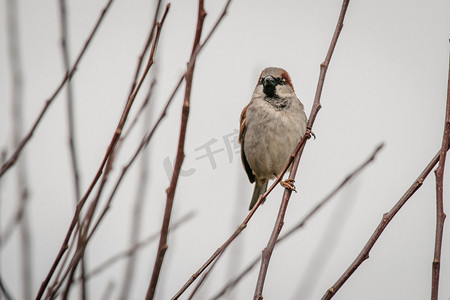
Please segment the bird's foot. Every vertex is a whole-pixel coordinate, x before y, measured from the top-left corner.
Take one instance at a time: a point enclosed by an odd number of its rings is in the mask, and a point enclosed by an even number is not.
[[[308,127],[306,130],[307,139],[311,139],[309,138],[313,137],[315,141],[316,137],[314,133],[314,132],[311,131],[311,128]]]
[[[288,189],[290,189],[292,191],[297,192],[295,187],[294,184],[295,180],[293,179],[287,179],[283,181],[280,181],[280,185],[285,188]]]

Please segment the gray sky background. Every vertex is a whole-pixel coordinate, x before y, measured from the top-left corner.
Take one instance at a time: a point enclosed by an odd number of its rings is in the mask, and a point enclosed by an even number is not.
[[[291,227],[382,142],[386,145],[372,165],[292,238],[275,249],[264,288],[264,299],[319,299],[340,276],[360,251],[382,218],[413,182],[441,146],[447,88],[450,27],[450,3],[446,1],[354,1],[350,3],[342,33],[327,74],[320,111],[313,130],[318,139],[308,142],[296,180],[298,192],[291,197],[283,231]],[[296,91],[309,115],[316,87],[320,64],[324,59],[340,11],[341,1],[249,1],[233,1],[223,22],[199,57],[196,65],[186,143],[186,157],[183,168],[193,174],[180,177],[175,199],[173,222],[192,210],[196,212],[195,218],[169,236],[169,246],[157,294],[158,299],[171,298],[183,284],[230,235],[246,215],[253,187],[248,181],[240,162],[239,149],[233,145],[241,111],[250,99],[260,71],[267,66],[281,66],[290,73]],[[147,37],[153,14],[153,1],[116,0],[74,76],[75,113],[82,191],[88,187],[103,157],[124,105],[138,57]],[[431,173],[423,186],[392,221],[363,264],[337,294],[334,299],[427,299],[430,294],[435,225],[435,176]],[[72,217],[74,196],[67,142],[66,101],[64,91],[55,101],[24,152],[29,169],[30,197],[29,211],[32,225],[33,291],[37,290],[55,257]],[[24,78],[24,130],[28,129],[64,75],[59,40],[60,30],[57,1],[23,1],[19,2],[20,46]],[[156,62],[157,85],[152,102],[153,121],[160,112],[188,61],[194,36],[197,12],[197,1],[173,1],[163,29]],[[169,181],[164,162],[175,160],[183,92],[179,92],[150,144],[148,192],[143,212],[142,238],[159,230]],[[206,299],[220,289],[230,276],[237,273],[265,247],[278,211],[282,189],[277,187],[219,263],[198,298]],[[105,220],[88,249],[88,267],[93,268],[110,256],[128,247],[129,228],[139,169],[135,164],[123,183]],[[5,1],[0,1],[0,147],[12,154],[11,83],[7,48]],[[68,1],[71,58],[75,59],[106,1]],[[21,296],[18,231],[0,253],[0,273],[14,296]],[[140,250],[131,299],[143,299],[149,282],[157,243]],[[2,229],[16,208],[15,168],[0,180],[0,225]],[[90,299],[99,299],[108,283],[113,282],[114,298],[120,290],[124,267],[123,261],[89,282]],[[143,124],[142,120],[120,153],[105,196],[140,140]],[[447,222],[444,234],[440,297],[447,300],[450,296],[449,231]],[[253,295],[258,270],[254,270],[230,295],[228,299],[248,299]],[[206,1],[205,33],[209,31],[224,5],[224,1]],[[205,156],[205,144],[217,151],[212,160]],[[131,113],[131,121],[143,99],[144,88]],[[447,168],[445,195],[450,187]],[[445,202],[445,211],[450,212],[449,200]],[[77,299],[77,288],[71,296]]]

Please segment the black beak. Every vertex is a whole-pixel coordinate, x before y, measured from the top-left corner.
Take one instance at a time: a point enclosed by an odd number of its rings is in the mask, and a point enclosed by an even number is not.
[[[270,76],[265,77],[262,82],[264,88],[263,89],[264,93],[269,97],[275,97],[276,94],[275,93],[276,82],[274,78],[273,77],[269,75]]]
[[[276,83],[275,79],[271,76],[270,75],[266,77],[263,80],[263,84],[264,88],[271,88],[275,87]]]

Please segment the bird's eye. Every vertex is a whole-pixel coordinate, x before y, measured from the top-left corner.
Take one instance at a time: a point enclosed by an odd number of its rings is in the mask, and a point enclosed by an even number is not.
[[[262,85],[264,84],[264,78],[261,78],[260,82],[258,83]]]
[[[277,79],[276,77],[276,82],[278,85],[282,85],[286,82],[285,81],[282,77],[278,77]]]

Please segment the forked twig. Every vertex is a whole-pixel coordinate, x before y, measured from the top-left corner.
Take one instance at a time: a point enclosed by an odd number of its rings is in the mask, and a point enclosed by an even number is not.
[[[438,167],[435,171],[436,181],[436,225],[435,248],[434,257],[432,265],[432,287],[431,300],[438,300],[438,295],[440,271],[441,252],[442,244],[444,223],[446,216],[444,212],[443,193],[443,181],[447,150],[449,148],[450,130],[450,64],[449,67],[449,73],[448,78],[446,110],[444,129]]]
[[[262,299],[263,297],[262,293],[269,263],[271,256],[284,222],[284,216],[286,212],[288,203],[292,192],[290,189],[285,189],[279,212],[271,236],[267,245],[262,254],[262,260],[254,295],[254,299]],[[326,73],[339,36],[343,26],[343,23],[348,6],[350,0],[344,0],[342,6],[340,14],[333,37],[324,62],[320,66],[320,74],[313,105],[310,116],[308,120],[307,127],[309,131],[311,130],[318,112],[321,107],[320,101]],[[305,144],[303,145],[296,154],[292,167],[289,178],[294,180],[298,167],[298,166]]]

